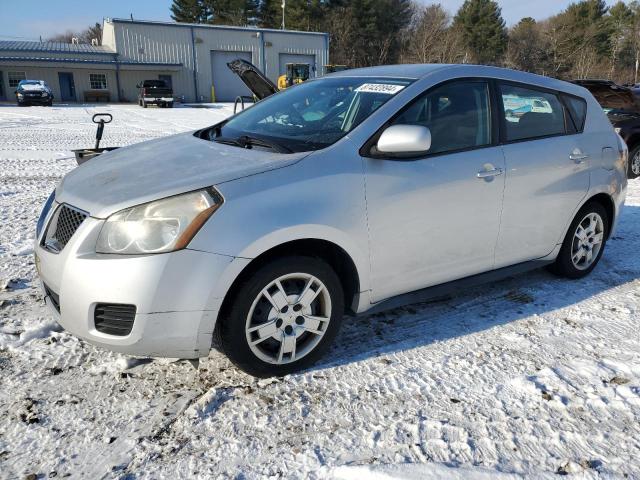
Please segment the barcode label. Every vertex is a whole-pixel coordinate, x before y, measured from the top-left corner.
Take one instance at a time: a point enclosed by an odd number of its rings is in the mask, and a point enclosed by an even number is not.
[[[391,95],[395,94],[401,90],[406,87],[401,85],[387,84],[375,84],[371,83],[369,84],[364,84],[355,89],[356,92],[377,93],[387,94]]]

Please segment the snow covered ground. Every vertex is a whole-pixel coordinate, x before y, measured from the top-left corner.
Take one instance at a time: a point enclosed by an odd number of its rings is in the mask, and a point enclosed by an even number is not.
[[[196,369],[187,361],[142,361],[99,350],[59,330],[44,307],[35,278],[31,244],[39,208],[64,173],[75,167],[70,149],[92,146],[94,131],[89,115],[98,111],[112,112],[115,121],[106,127],[104,145],[124,145],[211,124],[230,113],[229,105],[213,105],[209,108],[143,109],[136,106],[21,108],[0,105],[0,478],[48,477],[105,478],[331,478],[344,479],[441,478],[510,479],[531,476],[546,478],[565,473],[582,478],[640,478],[640,180],[630,182],[628,201],[616,236],[609,242],[602,262],[587,280],[564,281],[541,271],[467,291],[449,299],[355,319],[348,318],[329,357],[310,371],[277,379],[258,381],[238,371],[215,350]]]

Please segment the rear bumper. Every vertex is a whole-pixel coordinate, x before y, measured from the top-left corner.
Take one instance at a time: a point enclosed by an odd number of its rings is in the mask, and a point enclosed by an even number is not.
[[[147,103],[170,103],[174,101],[175,100],[171,97],[143,97],[143,100]]]
[[[110,350],[133,355],[179,358],[195,358],[208,355],[218,312],[225,294],[236,275],[247,264],[247,260],[188,249],[166,254],[140,256],[102,255],[93,252],[102,221],[88,217],[60,253],[53,253],[39,245],[35,246],[36,262],[46,300],[59,324],[67,331],[96,345]],[[136,305],[136,312],[131,332],[123,336],[105,334],[97,330],[94,321],[95,308],[99,303]]]

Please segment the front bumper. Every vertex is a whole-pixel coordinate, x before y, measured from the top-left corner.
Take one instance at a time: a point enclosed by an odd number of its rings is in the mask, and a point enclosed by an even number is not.
[[[16,98],[17,102],[21,104],[34,104],[45,105],[50,103],[54,99],[51,97],[43,97],[39,96],[27,97],[26,96],[22,98]]]
[[[208,355],[218,311],[226,292],[236,276],[249,260],[186,249],[166,254],[134,256],[95,254],[95,244],[103,221],[89,217],[82,224],[62,251],[56,254],[37,243],[35,247],[36,263],[46,300],[57,320],[63,328],[93,344],[115,351],[132,355],[180,358],[195,358]],[[109,335],[96,330],[94,319],[95,306],[100,303],[129,304],[137,306],[132,331],[125,336]]]

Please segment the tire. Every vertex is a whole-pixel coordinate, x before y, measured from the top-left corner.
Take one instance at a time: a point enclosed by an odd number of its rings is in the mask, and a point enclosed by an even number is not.
[[[173,102],[170,102],[166,104],[166,107],[169,108],[173,108],[173,104],[174,106]]]
[[[302,256],[288,256],[271,261],[243,280],[219,318],[215,333],[219,345],[233,363],[248,374],[258,377],[282,376],[308,367],[318,360],[331,344],[339,330],[344,312],[344,297],[341,283],[333,269],[326,263],[318,258]],[[250,347],[249,338],[256,343]],[[313,299],[300,301],[305,296]],[[320,322],[319,318],[329,319]],[[276,306],[285,306],[278,310]],[[269,294],[270,300],[264,295]],[[300,295],[306,291],[307,295]]]
[[[634,179],[640,176],[640,144],[638,144],[629,150],[629,155],[627,175],[628,179]]]
[[[597,265],[605,249],[610,227],[610,220],[605,209],[599,202],[587,202],[580,210],[571,224],[555,263],[549,268],[556,275],[572,279],[578,279],[587,276]],[[601,241],[595,254],[597,238],[585,233],[590,231],[592,223],[587,221],[588,217],[595,215],[601,219],[601,226],[596,221],[596,227],[593,235],[597,236],[601,235]],[[584,238],[588,240],[583,242],[577,237],[581,226]],[[573,259],[579,256],[575,263]],[[592,257],[588,257],[590,251]],[[581,248],[581,243],[585,244]],[[591,250],[588,249],[591,244]]]
[[[147,108],[147,104],[143,99],[142,101],[142,106],[143,108]]]

